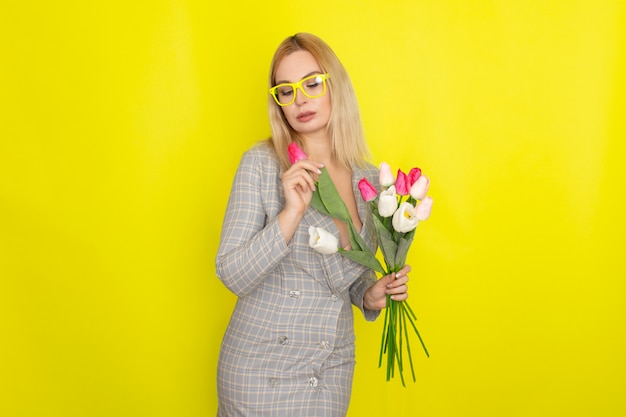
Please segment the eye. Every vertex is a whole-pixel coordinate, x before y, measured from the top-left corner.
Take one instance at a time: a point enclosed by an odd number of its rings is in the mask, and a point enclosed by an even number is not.
[[[293,88],[290,86],[282,86],[278,88],[277,89],[278,95],[282,96],[283,97],[287,97],[293,94]]]
[[[322,81],[321,77],[319,76],[315,76],[317,77],[314,77],[309,80],[307,80],[306,87],[310,88],[314,88],[318,86]]]

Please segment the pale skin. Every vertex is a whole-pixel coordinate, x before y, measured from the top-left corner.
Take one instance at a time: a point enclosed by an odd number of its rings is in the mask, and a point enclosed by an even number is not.
[[[309,158],[297,162],[284,172],[281,179],[285,197],[285,206],[278,216],[278,221],[286,242],[290,242],[310,203],[315,186],[315,181],[321,167],[325,167],[336,186],[351,215],[354,225],[360,230],[362,223],[358,215],[357,206],[352,188],[351,171],[335,162],[331,156],[331,142],[326,130],[326,126],[330,118],[331,103],[329,94],[313,99],[307,97],[298,90],[294,104],[282,107],[285,116],[292,128],[300,133]],[[399,302],[408,299],[408,274],[412,268],[406,264],[399,272],[382,277],[364,293],[364,308],[370,310],[380,310],[386,307],[386,295]],[[323,72],[315,59],[308,51],[296,51],[284,57],[277,67],[276,74],[277,83],[286,82],[296,82],[309,75]],[[334,219],[339,231],[341,245],[345,248],[349,247],[348,229],[344,222]]]

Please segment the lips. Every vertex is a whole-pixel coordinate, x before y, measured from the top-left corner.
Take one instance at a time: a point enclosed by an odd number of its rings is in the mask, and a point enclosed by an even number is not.
[[[306,111],[308,112],[303,112],[297,115],[297,117],[296,117],[299,122],[306,122],[314,118],[316,113],[314,112]]]

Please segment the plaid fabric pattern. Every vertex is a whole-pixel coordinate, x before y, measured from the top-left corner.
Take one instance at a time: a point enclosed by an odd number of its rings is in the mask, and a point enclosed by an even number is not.
[[[355,343],[352,303],[359,308],[367,320],[374,320],[380,312],[363,310],[363,293],[376,279],[374,272],[338,254],[330,255],[319,254],[308,246],[308,225],[322,227],[338,236],[338,231],[332,219],[310,208],[289,244],[285,242],[276,218],[285,203],[280,178],[282,171],[272,149],[266,144],[258,144],[243,155],[234,179],[224,221],[216,262],[217,277],[239,297],[221,346],[218,368],[218,416],[273,416],[305,416],[326,417],[345,416],[349,404],[355,360]],[[358,180],[366,175],[374,184],[379,173],[374,166],[363,168],[353,167],[353,186],[360,216],[364,223],[361,233],[367,243],[375,248],[375,231],[367,215],[367,208],[358,191]]]

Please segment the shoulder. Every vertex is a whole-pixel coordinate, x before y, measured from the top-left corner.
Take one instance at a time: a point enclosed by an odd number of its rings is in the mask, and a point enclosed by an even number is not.
[[[359,178],[363,178],[364,177],[374,184],[378,179],[379,173],[379,169],[374,166],[371,162],[366,162],[361,166],[352,168],[356,171]]]
[[[250,167],[260,171],[275,170],[279,170],[280,166],[280,163],[272,146],[265,141],[262,141],[257,143],[247,150],[244,153],[241,159],[241,165]]]

